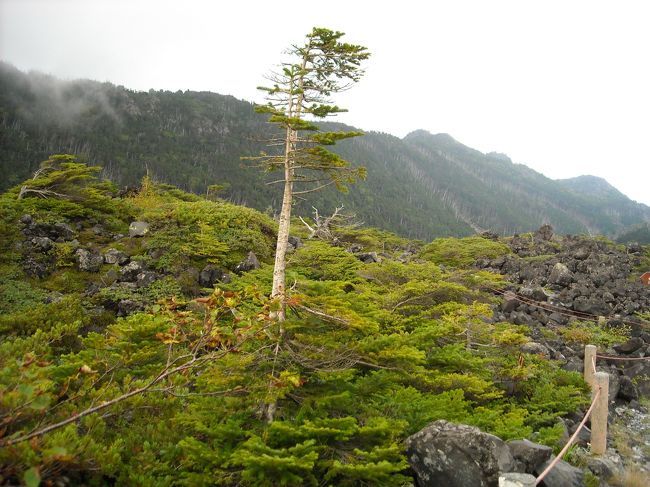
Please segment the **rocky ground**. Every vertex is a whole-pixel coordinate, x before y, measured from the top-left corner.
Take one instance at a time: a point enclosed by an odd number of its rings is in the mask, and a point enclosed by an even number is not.
[[[650,416],[647,410],[650,398],[650,357],[650,324],[647,318],[650,307],[650,288],[638,279],[639,271],[650,264],[640,245],[617,246],[608,241],[585,237],[555,235],[551,226],[545,225],[533,234],[506,239],[512,254],[476,262],[477,267],[502,274],[509,283],[505,289],[492,289],[503,300],[494,310],[494,322],[505,321],[528,326],[534,341],[525,345],[521,351],[541,354],[550,359],[561,361],[567,370],[583,372],[584,343],[600,338],[598,354],[616,358],[597,360],[597,370],[608,372],[610,379],[610,420],[607,453],[600,458],[588,454],[589,428],[582,429],[571,452],[572,462],[583,468],[577,468],[562,460],[550,471],[541,485],[557,487],[578,487],[587,485],[644,487],[650,475]],[[509,471],[516,480],[534,480],[552,460],[552,449],[526,440],[506,442],[472,427],[438,421],[407,439],[408,457],[418,486],[496,486],[500,475]],[[576,411],[573,416],[565,419],[565,441],[574,433],[583,417],[584,411]],[[599,330],[605,330],[606,339],[599,336]],[[498,239],[496,235],[486,234],[485,238]]]
[[[648,410],[650,395],[650,360],[642,359],[650,356],[650,323],[647,318],[650,307],[650,286],[643,284],[638,277],[649,263],[640,245],[617,246],[608,241],[578,236],[557,236],[547,224],[531,235],[513,237],[508,241],[512,254],[495,259],[478,261],[478,267],[502,273],[510,284],[500,294],[504,299],[493,315],[496,321],[507,321],[529,326],[534,342],[526,345],[527,351],[534,351],[564,362],[566,370],[583,371],[584,345],[557,338],[557,334],[577,323],[584,322],[595,329],[599,326],[615,335],[620,331],[622,343],[602,344],[597,352],[617,359],[598,359],[597,370],[607,372],[610,377],[610,449],[604,459],[588,461],[590,468],[601,477],[622,477],[626,468],[638,470],[644,475],[650,475],[650,417]],[[581,418],[578,411],[574,418],[567,418],[567,434],[573,432]],[[586,447],[590,432],[584,430],[578,443]]]

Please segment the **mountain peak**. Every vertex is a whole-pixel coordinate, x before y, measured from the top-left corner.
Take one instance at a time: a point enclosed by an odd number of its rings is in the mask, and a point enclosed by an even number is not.
[[[587,193],[595,195],[625,196],[607,181],[601,177],[590,175],[582,175],[576,177],[556,180],[561,184],[565,185],[575,191],[582,193]]]
[[[420,138],[427,138],[432,139],[438,142],[450,143],[454,143],[458,144],[459,142],[454,139],[453,137],[446,133],[442,133],[434,134],[426,130],[422,129],[418,129],[411,132],[404,137],[404,140],[410,140]]]
[[[497,152],[490,152],[486,154],[489,157],[502,161],[508,162],[512,162],[511,158],[507,155],[503,153]]]

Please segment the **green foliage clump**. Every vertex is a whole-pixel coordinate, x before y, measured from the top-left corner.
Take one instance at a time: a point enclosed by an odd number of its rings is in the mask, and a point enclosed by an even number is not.
[[[598,345],[606,348],[618,343],[626,341],[629,337],[630,330],[628,326],[616,327],[606,327],[596,322],[590,321],[574,321],[567,326],[559,330],[560,335],[569,343],[590,344]]]
[[[289,259],[289,264],[292,270],[301,274],[307,278],[313,280],[331,280],[348,281],[357,279],[356,273],[362,266],[361,262],[350,253],[339,247],[334,247],[324,242],[314,241],[297,250]]]
[[[372,227],[362,228],[347,227],[344,225],[336,228],[336,237],[347,244],[357,244],[362,246],[363,250],[368,252],[373,251],[386,253],[399,252],[408,247],[416,247],[420,246],[421,242],[415,242],[387,231]]]
[[[75,252],[77,247],[78,246],[71,242],[55,242],[51,251],[54,256],[54,260],[56,267],[70,267],[74,265],[75,261]]]
[[[16,197],[20,202],[18,206],[23,213],[28,213],[45,223],[82,219],[110,225],[115,223],[115,218],[120,216],[120,209],[112,197],[116,190],[115,186],[110,182],[98,180],[97,175],[102,167],[91,166],[78,162],[76,156],[67,155],[53,155],[42,163],[32,179],[25,182],[22,186],[13,188],[6,194],[10,197]]]
[[[540,370],[538,374],[519,384],[521,395],[525,397],[525,405],[530,412],[530,424],[535,428],[553,425],[558,415],[566,415],[580,407],[588,405],[589,399],[587,395],[590,391],[588,386],[579,373],[553,369],[547,364],[538,363]]]
[[[90,319],[82,304],[80,297],[71,294],[51,303],[40,303],[27,308],[23,308],[11,313],[0,315],[0,332],[4,335],[11,335],[28,336],[38,331],[48,331],[60,323],[66,324],[69,323],[82,322],[87,323]]]
[[[537,443],[553,448],[555,454],[558,454],[565,445],[560,443],[566,432],[564,423],[559,422],[551,426],[545,427],[541,427],[535,439]]]
[[[152,229],[146,241],[149,257],[150,262],[156,269],[177,270],[194,262],[210,262],[232,268],[251,250],[261,259],[269,258],[272,254],[275,234],[274,225],[269,218],[254,210],[220,201],[208,201],[145,179],[139,193],[128,202],[134,214],[151,224]]]
[[[472,264],[477,260],[483,258],[492,259],[510,253],[509,247],[502,243],[480,237],[476,236],[458,239],[456,238],[443,238],[437,239],[424,246],[421,252],[421,257],[436,263],[454,267],[466,267]]]
[[[48,294],[47,292],[39,288],[32,286],[30,283],[20,279],[16,272],[9,272],[0,277],[0,320],[2,320],[2,316],[20,312],[40,304],[44,301]]]

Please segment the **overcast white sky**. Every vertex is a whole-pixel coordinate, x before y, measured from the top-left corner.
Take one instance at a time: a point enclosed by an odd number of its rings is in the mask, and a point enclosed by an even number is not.
[[[65,78],[88,78],[123,85],[131,89],[206,90],[262,102],[256,87],[264,82],[263,75],[282,59],[281,52],[292,43],[300,43],[314,25],[347,32],[347,41],[367,45],[372,53],[364,80],[337,102],[351,111],[339,119],[366,130],[376,130],[402,136],[415,129],[448,133],[461,142],[484,152],[498,151],[552,178],[564,178],[587,174],[603,177],[631,198],[650,205],[650,161],[648,146],[650,131],[650,1],[551,0],[339,1],[316,2],[161,0],[0,0],[0,58],[23,70],[37,70]]]

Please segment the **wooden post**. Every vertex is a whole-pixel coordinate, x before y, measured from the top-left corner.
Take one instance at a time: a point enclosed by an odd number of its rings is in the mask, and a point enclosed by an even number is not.
[[[586,345],[584,355],[584,378],[587,383],[594,389],[595,384],[594,380],[596,353],[597,355],[597,347],[594,345]]]
[[[607,323],[607,320],[605,316],[598,316],[598,323],[601,327],[605,327]]]
[[[505,473],[499,476],[499,487],[534,487],[536,482],[536,478],[530,474],[516,473]]]
[[[594,455],[602,455],[606,452],[607,446],[607,428],[608,412],[609,390],[609,374],[605,372],[597,372],[595,375],[595,386],[592,393],[593,398],[599,389],[600,393],[591,415],[591,450]]]

